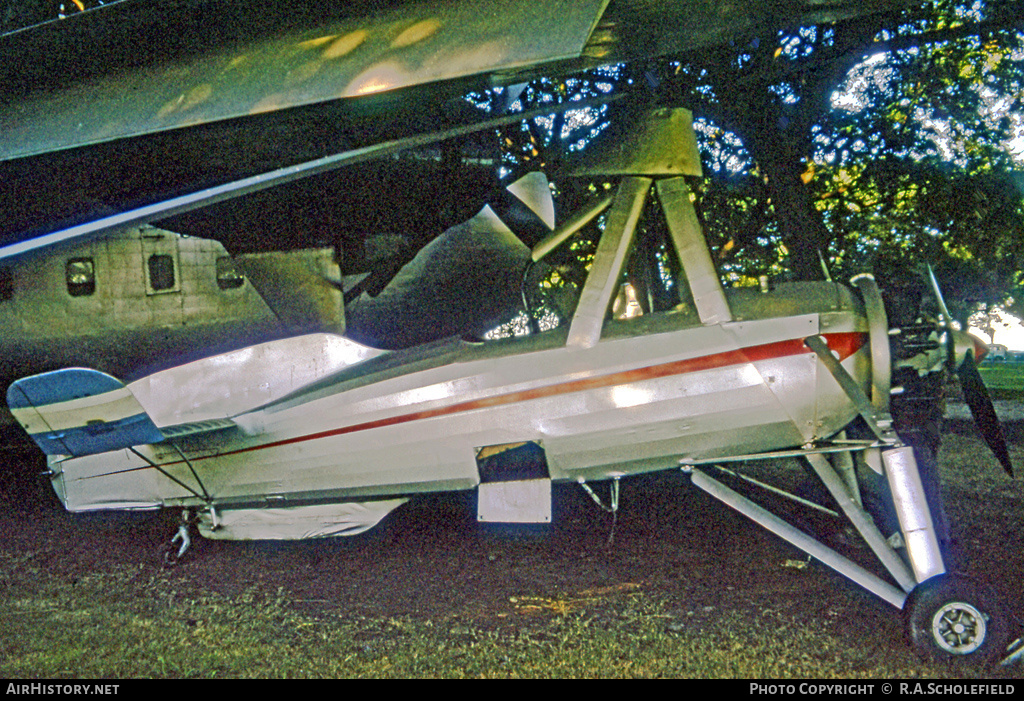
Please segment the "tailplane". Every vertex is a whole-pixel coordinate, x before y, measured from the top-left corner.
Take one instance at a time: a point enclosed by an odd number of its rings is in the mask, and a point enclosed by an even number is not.
[[[116,378],[96,370],[81,368],[68,368],[19,379],[7,389],[7,403],[16,420],[47,455],[83,456],[165,441],[164,436],[126,385]]]

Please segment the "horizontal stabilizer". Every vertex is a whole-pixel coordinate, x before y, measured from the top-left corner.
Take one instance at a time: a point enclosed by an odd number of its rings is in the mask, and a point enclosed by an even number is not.
[[[118,379],[99,371],[83,368],[68,368],[19,379],[7,389],[7,403],[14,417],[43,451],[49,455],[81,456],[123,449],[138,445],[159,443],[169,439],[226,428],[235,425],[228,419],[216,419],[158,428],[128,387]]]
[[[137,445],[161,442],[164,438],[137,400],[120,380],[99,371],[82,368],[68,368],[16,380],[8,389],[7,402],[15,418],[46,454],[79,456],[110,451]]]

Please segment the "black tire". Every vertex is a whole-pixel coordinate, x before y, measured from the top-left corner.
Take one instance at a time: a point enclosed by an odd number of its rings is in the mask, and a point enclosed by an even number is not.
[[[943,574],[930,579],[914,588],[904,607],[910,640],[918,652],[928,659],[959,665],[987,665],[1004,652],[1008,635],[1007,619],[997,600],[987,589],[971,579],[959,575]]]

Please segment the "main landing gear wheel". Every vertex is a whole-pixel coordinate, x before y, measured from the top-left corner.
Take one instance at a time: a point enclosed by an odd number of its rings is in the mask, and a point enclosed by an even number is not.
[[[1008,631],[1005,615],[993,596],[974,581],[961,576],[944,574],[935,577],[919,585],[911,594],[904,608],[906,614],[911,642],[918,651],[929,659],[957,664],[987,664],[1004,652]]]

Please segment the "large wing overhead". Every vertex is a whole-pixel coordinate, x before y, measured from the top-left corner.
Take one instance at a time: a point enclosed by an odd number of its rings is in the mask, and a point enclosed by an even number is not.
[[[489,83],[521,80],[547,71],[576,70],[604,63],[669,54],[729,40],[768,21],[815,24],[909,5],[909,0],[733,0],[491,0],[265,0],[259,3],[240,3],[235,0],[123,0],[106,8],[0,36],[0,84],[4,98],[0,103],[0,160],[212,122],[475,76],[484,76]]]
[[[223,1],[157,3],[128,0],[105,10],[0,38],[0,84],[19,97],[0,108],[0,160],[307,105],[567,59],[580,55],[608,0],[421,0],[417,2],[321,2],[268,0],[257,5]]]

